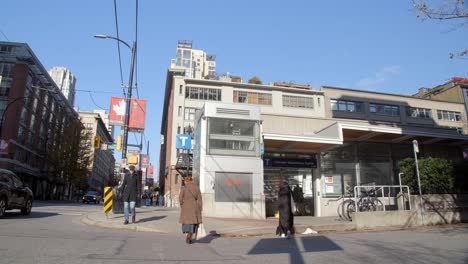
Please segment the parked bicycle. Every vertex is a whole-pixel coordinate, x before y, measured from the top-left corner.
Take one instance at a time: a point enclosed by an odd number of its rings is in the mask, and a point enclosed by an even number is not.
[[[382,188],[378,188],[378,189],[365,190],[361,191],[362,195],[358,198],[357,207],[358,208],[360,212],[369,211],[381,211],[385,208],[384,207],[383,203],[378,199],[376,193]],[[356,203],[354,200],[350,200],[346,206],[346,218],[350,220],[352,220],[352,213],[356,212]]]

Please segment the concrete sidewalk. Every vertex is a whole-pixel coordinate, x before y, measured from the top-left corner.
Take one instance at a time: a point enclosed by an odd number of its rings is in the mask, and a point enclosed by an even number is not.
[[[111,213],[107,216],[102,212],[95,212],[87,214],[82,220],[83,223],[97,227],[147,232],[158,232],[172,234],[181,234],[181,224],[179,224],[179,215],[180,213],[178,208],[153,207],[147,207],[143,206],[137,209],[136,224],[123,225],[123,214],[115,214]],[[273,218],[269,218],[265,220],[239,219],[221,218],[203,217],[203,224],[207,235],[234,236],[250,236],[275,235],[278,219]],[[302,216],[294,218],[296,233],[302,233],[308,228],[317,232],[326,232],[349,231],[356,229],[354,224],[350,222],[340,221],[335,217],[306,217]]]

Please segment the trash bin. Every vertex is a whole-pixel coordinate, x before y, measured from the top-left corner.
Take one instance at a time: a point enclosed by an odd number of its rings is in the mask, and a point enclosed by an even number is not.
[[[117,186],[113,188],[113,197],[112,212],[115,214],[123,214],[124,210],[122,195],[121,189]]]

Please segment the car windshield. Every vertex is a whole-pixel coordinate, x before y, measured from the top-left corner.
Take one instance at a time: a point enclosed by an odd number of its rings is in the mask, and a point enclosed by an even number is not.
[[[95,191],[89,191],[85,194],[88,195],[97,195],[99,194]]]

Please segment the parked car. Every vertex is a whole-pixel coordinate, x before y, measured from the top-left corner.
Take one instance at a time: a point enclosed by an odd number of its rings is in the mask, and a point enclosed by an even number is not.
[[[4,169],[0,169],[0,217],[4,216],[6,210],[19,209],[23,215],[29,215],[31,212],[33,200],[33,192],[27,187],[26,187],[22,181],[16,174],[9,170]]]
[[[95,204],[99,204],[102,199],[102,198],[97,191],[88,191],[82,198],[82,203],[88,203],[88,204],[92,202]]]

